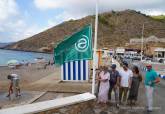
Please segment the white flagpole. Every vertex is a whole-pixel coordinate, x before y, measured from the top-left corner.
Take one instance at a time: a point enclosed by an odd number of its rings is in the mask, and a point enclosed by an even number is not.
[[[93,72],[92,85],[92,94],[95,94],[95,80],[96,70],[95,72],[96,68],[96,53],[97,43],[97,39],[98,25],[98,0],[96,0],[96,8],[95,21],[95,30],[94,43],[93,56]]]

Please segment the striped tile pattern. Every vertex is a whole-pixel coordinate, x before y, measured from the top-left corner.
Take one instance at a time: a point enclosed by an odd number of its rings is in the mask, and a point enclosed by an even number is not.
[[[89,60],[81,60],[77,61],[71,61],[73,62],[64,63],[61,67],[61,80],[66,81],[84,81],[89,79],[89,71],[88,66],[89,68],[88,61]]]

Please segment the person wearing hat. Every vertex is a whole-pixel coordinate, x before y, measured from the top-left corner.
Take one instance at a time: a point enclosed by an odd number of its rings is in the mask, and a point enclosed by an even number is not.
[[[110,85],[108,97],[109,97],[109,100],[111,100],[111,96],[112,90],[113,90],[115,94],[115,99],[116,105],[118,108],[119,104],[118,96],[119,98],[118,93],[119,79],[119,73],[116,69],[116,64],[112,64],[111,66],[111,70],[109,70],[110,76],[110,80],[109,81]]]
[[[146,66],[147,70],[145,76],[145,86],[146,90],[147,104],[147,111],[150,112],[152,111],[153,107],[153,97],[154,87],[156,83],[160,82],[160,79],[155,70],[153,69],[151,64],[147,64]]]
[[[119,102],[121,105],[122,100],[125,104],[126,103],[127,95],[129,89],[131,85],[131,77],[133,76],[133,72],[128,68],[128,63],[127,62],[123,62],[122,67],[123,65],[123,69],[119,71],[120,78],[120,82],[119,95]]]

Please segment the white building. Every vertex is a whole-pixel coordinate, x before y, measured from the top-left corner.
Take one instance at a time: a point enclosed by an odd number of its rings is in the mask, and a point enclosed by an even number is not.
[[[155,51],[155,56],[158,61],[160,61],[160,60],[165,62],[165,48],[155,48],[154,53]]]
[[[119,55],[124,55],[125,52],[125,48],[121,47],[117,47],[119,48],[116,48],[116,54]]]
[[[145,43],[152,42],[160,42],[165,43],[165,38],[158,38],[155,36],[151,36],[147,38],[144,38],[143,42]],[[132,38],[134,39],[130,39],[130,44],[141,44],[142,43],[142,39],[140,38]]]

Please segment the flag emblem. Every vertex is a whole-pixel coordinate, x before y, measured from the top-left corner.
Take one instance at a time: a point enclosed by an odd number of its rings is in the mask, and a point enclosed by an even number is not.
[[[89,47],[89,39],[86,35],[82,35],[80,39],[75,43],[75,49],[80,52],[85,52]]]

